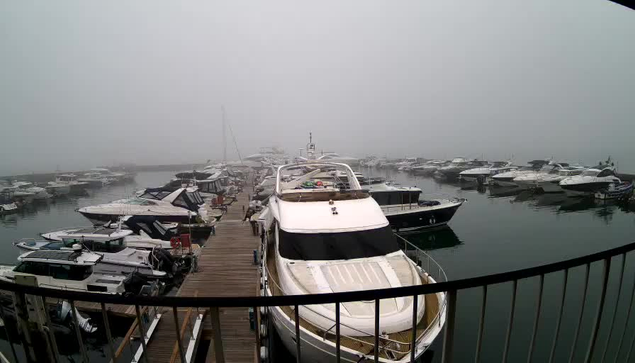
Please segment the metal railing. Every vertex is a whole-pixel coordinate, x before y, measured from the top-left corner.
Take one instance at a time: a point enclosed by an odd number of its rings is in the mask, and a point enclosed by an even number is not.
[[[574,338],[570,348],[570,362],[577,356],[585,362],[592,360],[605,360],[609,341],[618,343],[614,350],[614,361],[623,356],[627,362],[631,358],[635,339],[635,333],[628,342],[627,335],[635,293],[635,283],[630,291],[622,291],[628,253],[635,250],[635,242],[623,246],[592,254],[559,262],[497,274],[414,286],[395,288],[334,293],[329,294],[226,297],[122,296],[58,290],[10,283],[0,281],[0,291],[13,293],[16,300],[23,300],[26,295],[51,299],[67,299],[73,307],[80,301],[100,304],[111,357],[115,351],[106,304],[122,304],[134,306],[138,320],[142,321],[141,307],[169,307],[175,312],[177,308],[208,308],[214,334],[214,354],[218,362],[225,362],[222,341],[223,331],[219,317],[219,308],[231,307],[252,308],[257,317],[261,307],[294,306],[294,322],[300,321],[298,306],[321,304],[335,304],[335,347],[332,360],[340,361],[342,357],[340,310],[342,303],[357,301],[375,301],[375,347],[380,347],[379,302],[383,299],[403,297],[413,297],[414,301],[421,295],[445,293],[445,329],[443,336],[442,362],[451,362],[456,352],[454,334],[461,321],[457,320],[457,296],[466,290],[476,288],[482,289],[481,310],[476,345],[474,349],[476,363],[482,359],[485,320],[489,286],[512,282],[511,302],[504,342],[502,340],[503,361],[508,361],[510,356],[510,344],[514,327],[519,281],[531,278],[540,278],[536,296],[536,309],[533,317],[531,339],[528,343],[527,362],[531,361],[535,352],[546,275],[563,273],[562,290],[557,310],[557,318],[551,322],[556,333],[550,343],[549,363],[554,361],[562,326],[567,287],[570,283],[570,270],[577,267],[583,267],[585,271],[582,306],[577,319]],[[583,306],[589,292],[590,270],[594,262],[600,262],[602,267],[599,282],[599,296],[594,314],[589,315],[589,306]],[[617,278],[618,292],[613,300],[607,299],[607,289],[611,267],[616,262],[619,267],[613,275]],[[87,357],[76,313],[72,310],[75,331],[83,359]],[[19,337],[11,334],[4,324],[14,360],[18,361],[17,351]],[[177,342],[179,356],[182,362],[188,362],[180,335],[175,333],[173,342]],[[28,323],[16,302],[17,325],[25,328]],[[621,306],[627,317],[620,323],[622,329],[615,329],[617,311]],[[603,325],[606,333],[602,338],[602,349],[598,349],[599,331],[604,315],[608,315]],[[302,339],[296,339],[296,357],[300,360],[302,349],[307,347]],[[380,349],[373,349],[372,358],[376,362],[388,359],[380,356]],[[306,334],[299,324],[295,323],[295,336]],[[175,326],[168,329],[178,332],[182,329],[175,314]],[[42,325],[52,320],[45,308]],[[582,329],[584,317],[592,315],[592,321]],[[422,254],[421,263],[433,262],[431,257]],[[0,318],[6,323],[6,311],[0,308]],[[253,331],[258,340],[261,335],[257,326]],[[146,352],[146,339],[141,339],[141,345]],[[416,302],[413,307],[413,318],[417,313]],[[614,309],[604,313],[609,303]],[[627,305],[619,303],[625,299],[629,301]],[[147,336],[142,326],[141,336]],[[462,352],[470,347],[460,346]],[[410,360],[414,362],[415,354],[411,354]],[[417,320],[413,319],[415,333]],[[584,354],[579,354],[580,348],[584,348]],[[53,353],[55,362],[60,358]],[[410,348],[414,351],[416,344],[412,344]],[[52,338],[54,349],[57,344]]]

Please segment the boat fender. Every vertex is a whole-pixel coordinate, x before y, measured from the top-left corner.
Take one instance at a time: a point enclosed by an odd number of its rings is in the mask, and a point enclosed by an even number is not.
[[[268,352],[266,347],[265,346],[261,346],[260,349],[260,357],[262,361],[267,361],[268,359]]]
[[[261,317],[262,317],[266,316],[268,312],[266,307],[262,306],[264,307],[260,307],[260,313]]]
[[[267,325],[263,323],[260,326],[260,336],[264,338],[267,337]]]

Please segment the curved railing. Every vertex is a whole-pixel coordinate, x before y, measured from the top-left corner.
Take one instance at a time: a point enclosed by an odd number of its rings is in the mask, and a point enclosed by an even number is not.
[[[216,310],[220,307],[249,307],[294,306],[320,304],[339,304],[352,301],[378,301],[383,299],[424,295],[445,292],[448,299],[444,302],[447,313],[443,347],[443,362],[452,361],[456,313],[457,292],[468,289],[483,288],[482,305],[476,353],[477,362],[480,356],[488,285],[513,282],[511,310],[504,348],[504,358],[508,355],[510,338],[514,323],[513,318],[517,291],[518,281],[534,277],[540,277],[537,313],[535,317],[529,356],[533,353],[536,336],[545,275],[557,272],[564,272],[563,294],[556,325],[556,331],[560,329],[562,314],[567,286],[569,269],[586,265],[586,272],[584,292],[586,296],[589,279],[589,268],[594,262],[603,261],[600,298],[590,330],[591,334],[586,350],[585,361],[589,361],[594,355],[603,309],[606,304],[606,293],[611,263],[614,257],[621,256],[621,268],[619,276],[619,288],[621,292],[627,253],[635,250],[635,242],[622,246],[584,256],[539,266],[483,276],[416,286],[325,294],[272,296],[230,297],[175,297],[171,296],[155,297],[144,296],[132,297],[68,291],[21,285],[0,281],[0,291],[13,292],[49,298],[56,298],[68,300],[72,303],[79,301],[107,304],[123,304],[137,306],[183,307],[202,308]],[[612,333],[620,297],[625,294],[618,294],[609,328]],[[623,330],[617,353],[619,355],[627,328]],[[578,322],[573,348],[578,343],[580,327]],[[631,296],[626,322],[630,318],[633,301]],[[221,323],[213,320],[214,313],[212,317],[212,325]],[[553,343],[555,348],[557,341],[557,333]],[[549,361],[553,361],[553,347]],[[580,323],[584,311],[580,311]],[[214,353],[223,355],[223,351]]]

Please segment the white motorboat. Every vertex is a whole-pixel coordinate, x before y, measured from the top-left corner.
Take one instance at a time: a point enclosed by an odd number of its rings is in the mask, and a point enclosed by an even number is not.
[[[492,176],[490,180],[490,184],[497,186],[506,187],[518,187],[518,184],[514,183],[514,179],[520,176],[534,172],[539,170],[539,169],[550,161],[546,160],[533,160],[528,163],[528,165],[518,169],[500,173]]]
[[[70,194],[71,190],[71,186],[67,184],[50,181],[45,188],[48,193],[54,196],[64,196]]]
[[[545,175],[539,176],[536,180],[536,187],[540,189],[546,193],[552,193],[563,192],[563,189],[559,186],[560,181],[572,176],[579,175],[587,169],[583,167],[570,166],[569,167],[563,168],[557,171],[557,173],[550,173]]]
[[[199,215],[202,219],[205,213],[200,213],[204,203],[199,193],[191,188],[179,188],[172,192],[165,190],[155,193],[147,192],[138,197],[118,200],[104,204],[80,208],[77,211],[96,224],[102,224],[105,222],[115,221],[120,217],[128,215],[149,216],[153,216],[161,222],[169,222],[190,223],[196,220]]]
[[[87,183],[88,187],[96,188],[100,188],[111,184],[114,180],[104,176],[99,172],[87,172],[81,177],[77,181]]]
[[[171,249],[170,239],[176,236],[176,231],[167,228],[153,217],[135,216],[125,216],[120,221],[99,226],[95,226],[75,228],[68,228],[52,232],[42,233],[40,236],[49,241],[77,240],[86,239],[101,241],[117,240],[119,238],[123,238],[126,245],[131,248],[151,250],[156,248]]]
[[[551,162],[543,166],[539,170],[523,174],[513,179],[513,182],[523,189],[529,189],[538,188],[537,183],[541,180],[553,175],[553,176],[558,175],[561,170],[566,170],[569,168],[569,164],[565,163],[557,163]]]
[[[114,172],[106,168],[94,168],[89,171],[91,175],[98,178],[100,177],[106,181],[106,184],[115,184],[122,183],[134,180],[134,174],[126,172]]]
[[[425,163],[421,165],[414,166],[411,168],[411,172],[416,175],[431,175],[435,173],[439,169],[449,164],[449,162],[442,160],[433,160]]]
[[[570,196],[578,196],[593,195],[598,192],[608,188],[612,184],[621,184],[621,180],[616,176],[614,168],[600,165],[596,167],[588,169],[579,175],[568,177],[559,182],[559,186]]]
[[[38,200],[38,201],[50,199],[52,195],[48,193],[45,188],[38,187],[33,184],[34,183],[22,181],[17,181],[13,182],[13,186],[17,188],[16,191],[16,197],[18,192],[23,192],[33,194],[33,200]]]
[[[78,180],[76,174],[60,174],[57,175],[54,183],[62,185],[68,185],[70,189],[70,194],[81,194],[85,193],[86,188],[90,185],[86,182],[82,182]]]
[[[94,271],[104,274],[117,275],[127,275],[133,272],[138,272],[147,278],[160,279],[171,277],[173,261],[164,261],[164,253],[155,253],[155,250],[149,251],[140,250],[128,247],[124,241],[125,236],[133,231],[122,231],[108,235],[98,234],[72,235],[63,236],[61,241],[38,241],[30,239],[19,241],[14,244],[19,249],[25,251],[33,251],[44,250],[59,251],[72,250],[74,246],[78,244],[95,253],[104,257],[94,268]]]
[[[483,167],[479,167],[466,170],[459,173],[459,180],[466,182],[479,182],[485,183],[486,179],[498,174],[515,170],[519,169],[510,162],[500,161],[495,161]]]
[[[18,211],[19,207],[14,201],[13,194],[13,190],[8,189],[4,186],[0,185],[0,215],[8,214],[13,213]]]
[[[265,231],[262,273],[265,296],[315,294],[397,287],[435,283],[434,279],[419,267],[399,248],[389,223],[376,201],[362,188],[350,167],[344,164],[323,164],[317,161],[311,167],[323,167],[327,171],[334,167],[347,173],[348,187],[343,189],[331,183],[305,183],[316,174],[310,173],[287,184],[281,180],[287,166],[279,167],[275,193],[259,220]],[[379,314],[380,327],[379,362],[409,362],[414,343],[415,359],[428,349],[434,340],[442,331],[446,315],[444,307],[445,293],[417,297],[417,310],[413,312],[413,298],[409,297],[381,300]],[[340,315],[341,337],[341,361],[346,362],[358,362],[373,357],[375,314],[375,301],[342,302]],[[333,304],[300,306],[298,313],[303,322],[300,326],[302,361],[321,362],[333,361],[336,353],[335,314]],[[290,352],[295,353],[295,309],[288,307],[270,307],[267,316],[271,319],[283,342]],[[418,327],[415,342],[411,341],[413,323]]]
[[[449,180],[457,180],[461,172],[470,169],[484,166],[487,162],[475,160],[470,160],[460,157],[459,157],[452,160],[448,165],[438,168],[434,175],[438,178]]]
[[[0,280],[13,283],[23,280],[34,280],[38,287],[77,291],[112,294],[123,294],[125,290],[123,283],[126,277],[118,274],[111,275],[99,273],[94,271],[104,257],[98,254],[82,251],[81,246],[77,245],[72,250],[43,250],[27,252],[18,258],[19,262],[18,266],[0,266]]]

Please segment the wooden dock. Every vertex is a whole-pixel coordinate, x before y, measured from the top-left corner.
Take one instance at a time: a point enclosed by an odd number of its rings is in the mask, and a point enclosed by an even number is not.
[[[259,236],[254,236],[250,223],[242,221],[249,203],[247,191],[238,195],[236,201],[228,208],[227,212],[216,226],[216,234],[207,241],[198,260],[198,271],[188,275],[177,293],[177,296],[254,296],[258,294],[258,276],[257,267],[254,263],[253,251],[257,249],[260,242]],[[256,340],[254,331],[250,329],[249,312],[247,308],[221,308],[219,314],[222,333],[222,343],[226,362],[257,362]],[[148,362],[179,362],[176,337],[176,327],[172,310],[167,308],[148,345]],[[185,350],[189,341],[191,328],[194,324],[193,319],[199,313],[204,314],[203,327],[197,342],[208,339],[214,340],[209,312],[192,310],[189,315],[189,325],[186,317],[188,309],[179,309],[178,313],[183,345]],[[207,354],[207,361],[214,362],[213,340]]]

